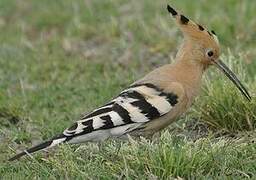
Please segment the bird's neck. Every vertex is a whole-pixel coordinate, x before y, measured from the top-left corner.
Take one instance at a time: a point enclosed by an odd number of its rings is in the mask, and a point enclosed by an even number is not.
[[[194,56],[187,54],[184,53],[179,56],[177,56],[176,61],[173,65],[173,69],[175,69],[175,74],[176,80],[182,84],[184,84],[183,85],[188,96],[192,97],[197,95],[200,89],[202,77],[203,73],[205,69],[204,66],[198,63],[197,64],[198,60],[194,59],[193,60]]]

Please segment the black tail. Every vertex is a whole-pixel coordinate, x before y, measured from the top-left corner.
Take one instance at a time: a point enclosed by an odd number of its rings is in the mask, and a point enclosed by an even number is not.
[[[51,145],[52,147],[61,143],[65,142],[67,137],[65,135],[61,134],[61,135],[55,137],[48,141],[42,143],[26,150],[16,155],[8,160],[9,161],[13,161],[20,158],[25,155],[34,153],[34,152],[45,149],[49,148]]]

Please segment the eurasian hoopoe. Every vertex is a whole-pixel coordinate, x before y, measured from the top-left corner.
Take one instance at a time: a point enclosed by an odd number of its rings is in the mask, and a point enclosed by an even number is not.
[[[233,73],[223,62],[219,60],[220,50],[218,39],[214,31],[209,31],[201,25],[197,24],[178,12],[168,5],[167,8],[170,14],[175,20],[178,26],[181,30],[184,36],[184,41],[176,56],[176,61],[172,64],[168,64],[154,70],[141,79],[135,82],[108,103],[93,111],[84,116],[61,134],[49,140],[22,152],[9,160],[15,160],[26,154],[52,147],[61,143],[80,143],[88,141],[101,141],[113,137],[122,137],[127,135],[138,136],[143,136],[150,135],[166,127],[176,119],[189,108],[199,91],[203,73],[209,66],[214,65],[221,69],[224,73],[237,87],[249,101],[251,98],[248,92]]]

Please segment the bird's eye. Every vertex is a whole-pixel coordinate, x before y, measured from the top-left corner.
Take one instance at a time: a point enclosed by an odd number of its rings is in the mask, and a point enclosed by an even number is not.
[[[212,50],[208,50],[210,51],[207,51],[207,55],[208,57],[212,57],[214,54]]]

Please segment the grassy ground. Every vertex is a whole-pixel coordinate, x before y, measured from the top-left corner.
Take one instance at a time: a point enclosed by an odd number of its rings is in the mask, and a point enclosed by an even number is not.
[[[182,39],[181,35],[166,11],[166,3],[171,4],[184,12],[193,19],[215,30],[219,37],[223,50],[222,58],[238,75],[255,97],[256,39],[255,1],[221,0],[212,1],[200,0],[192,2],[188,0],[179,1],[119,0],[80,0],[76,1],[62,0],[15,0],[0,0],[0,145],[0,179],[71,179],[75,178],[82,179],[158,179],[176,178],[195,179],[231,179],[256,178],[256,146],[255,142],[256,112],[256,100],[248,103],[218,71],[210,69],[205,77],[203,91],[188,114],[161,134],[160,138],[152,141],[145,140],[125,142],[107,141],[101,150],[94,144],[87,144],[80,146],[63,145],[47,157],[40,152],[33,159],[29,158],[10,163],[5,160],[16,152],[57,134],[68,126],[84,112],[91,110],[105,102],[136,79],[158,66],[168,63],[173,58]],[[116,150],[121,142],[120,152]]]

